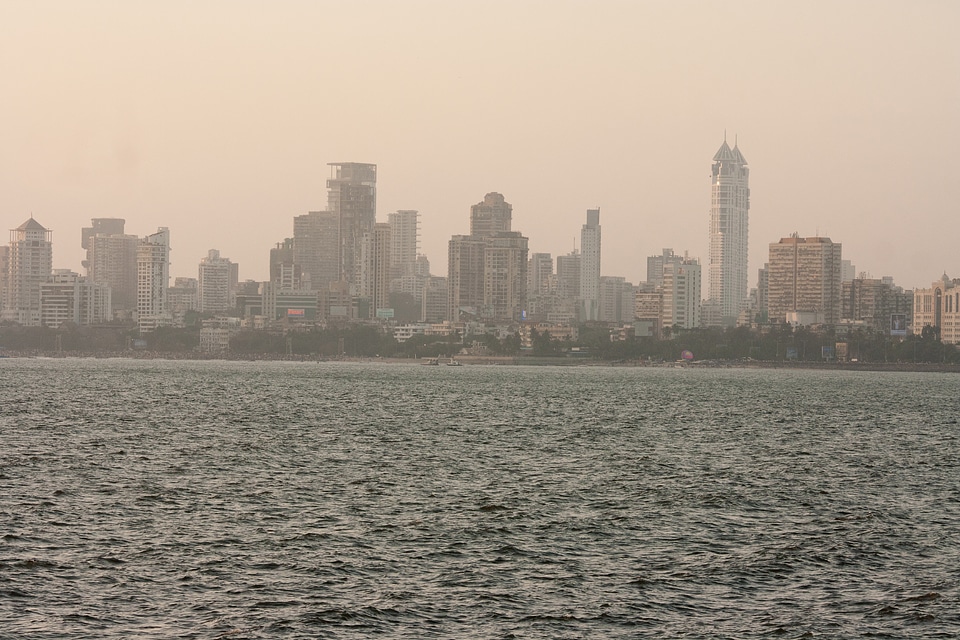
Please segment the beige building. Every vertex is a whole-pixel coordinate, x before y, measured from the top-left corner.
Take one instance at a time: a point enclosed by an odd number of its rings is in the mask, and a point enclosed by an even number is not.
[[[71,322],[77,325],[90,325],[108,322],[112,319],[111,304],[111,290],[108,285],[91,282],[89,278],[83,277],[69,270],[55,270],[46,282],[42,284],[40,290],[41,324],[55,329],[65,322]]]
[[[238,265],[227,258],[223,258],[218,250],[210,249],[207,257],[201,259],[198,270],[198,295],[199,309],[202,313],[215,314],[222,314],[234,308],[234,298],[239,280]]]
[[[31,217],[17,228],[10,231],[10,241],[7,253],[6,285],[4,289],[4,298],[2,319],[12,321],[27,326],[37,326],[41,325],[40,296],[41,286],[52,273],[52,233]]]
[[[813,324],[836,324],[840,321],[841,303],[841,244],[824,237],[814,237],[802,238],[796,234],[769,245],[769,258],[767,270],[767,303],[770,322],[784,322],[788,316],[800,317]]]
[[[512,207],[500,193],[487,193],[482,202],[471,207],[471,235],[454,235],[449,242],[448,263],[448,319],[460,322],[461,316],[493,321],[511,321],[520,320],[525,310],[527,279],[528,239],[518,232],[511,230]]]
[[[953,344],[960,344],[960,279],[950,279],[945,273],[940,280],[933,282],[930,288],[924,289],[915,289],[913,297],[913,319],[912,330],[915,335],[921,335],[925,327],[938,327],[940,331],[940,338],[943,342]]]
[[[140,332],[149,332],[161,326],[171,325],[173,319],[168,303],[170,236],[168,228],[162,226],[157,232],[142,239],[138,245],[137,260],[138,285],[137,292],[137,321]]]

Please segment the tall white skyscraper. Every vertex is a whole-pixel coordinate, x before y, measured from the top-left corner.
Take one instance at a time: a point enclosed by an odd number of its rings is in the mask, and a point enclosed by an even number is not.
[[[712,173],[711,206],[709,229],[709,302],[724,326],[734,325],[748,292],[748,251],[749,171],[746,160],[736,145],[731,149],[725,140],[713,158]]]
[[[137,300],[138,325],[141,332],[149,332],[160,326],[171,324],[172,318],[168,304],[170,235],[168,228],[160,227],[157,232],[142,239],[138,247],[137,256],[137,271],[138,275]]]
[[[600,297],[601,249],[601,229],[599,221],[600,209],[587,209],[587,219],[581,230],[580,291],[579,295],[580,317],[581,321],[594,321],[599,319]]]

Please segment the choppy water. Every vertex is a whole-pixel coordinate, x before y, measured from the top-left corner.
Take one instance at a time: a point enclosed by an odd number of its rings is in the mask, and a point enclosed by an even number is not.
[[[697,371],[594,368],[442,367],[365,364],[0,360],[0,638],[306,638],[421,637],[548,638],[957,637],[960,632],[960,458],[958,382],[956,375],[724,370]]]

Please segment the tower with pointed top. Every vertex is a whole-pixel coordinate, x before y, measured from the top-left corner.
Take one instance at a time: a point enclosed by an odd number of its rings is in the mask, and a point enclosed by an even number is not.
[[[52,273],[52,233],[31,217],[17,228],[10,231],[10,241],[7,260],[6,285],[4,289],[3,319],[13,321],[25,326],[39,326],[41,322],[40,309],[40,294],[41,286]]]
[[[734,325],[748,293],[748,223],[749,201],[749,171],[747,162],[736,144],[731,149],[725,140],[713,158],[712,172],[711,209],[709,225],[709,304],[715,310],[714,314],[725,327]]]

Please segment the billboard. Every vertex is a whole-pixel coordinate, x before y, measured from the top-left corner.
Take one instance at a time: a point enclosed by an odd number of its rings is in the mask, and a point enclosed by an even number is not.
[[[286,313],[287,317],[292,318],[301,318],[305,317],[305,309],[300,309],[288,308]]]
[[[907,336],[906,325],[906,314],[891,314],[890,321],[890,336]]]

